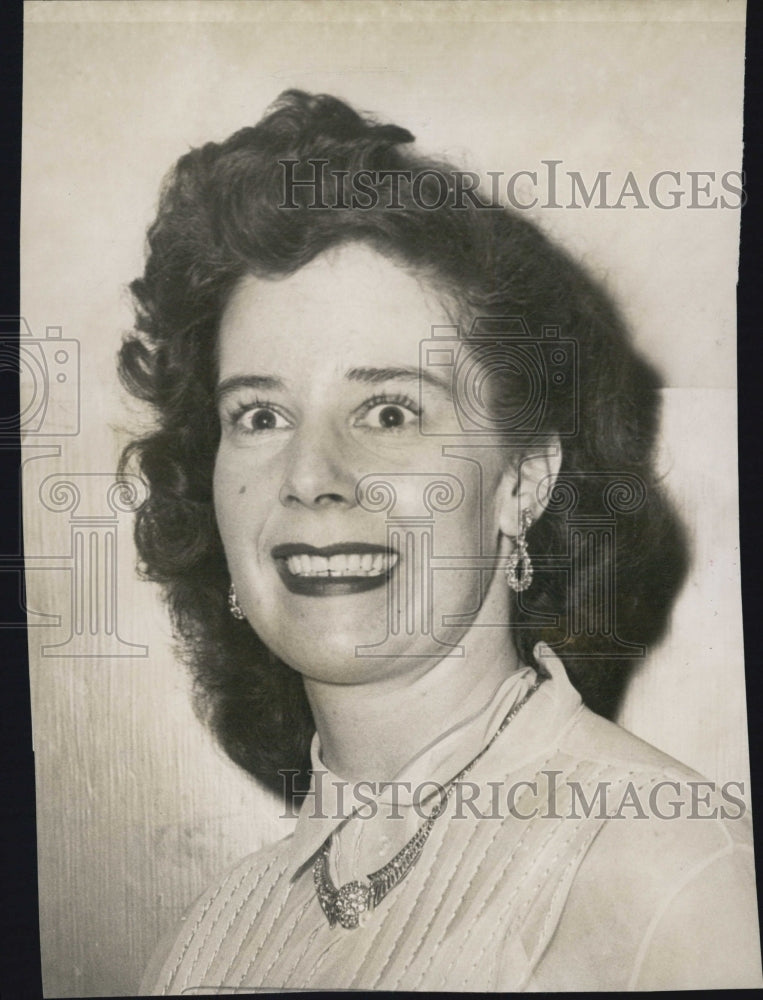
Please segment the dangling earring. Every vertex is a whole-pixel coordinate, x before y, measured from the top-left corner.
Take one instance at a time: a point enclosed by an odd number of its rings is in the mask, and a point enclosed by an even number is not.
[[[529,588],[533,579],[533,567],[527,550],[526,539],[526,533],[533,521],[531,511],[527,508],[522,510],[521,520],[521,530],[516,539],[516,548],[509,558],[506,570],[507,585],[516,592],[521,592]]]
[[[230,612],[233,617],[238,620],[244,620],[246,616],[238,603],[235,589],[235,585],[231,583],[228,594],[228,603]]]

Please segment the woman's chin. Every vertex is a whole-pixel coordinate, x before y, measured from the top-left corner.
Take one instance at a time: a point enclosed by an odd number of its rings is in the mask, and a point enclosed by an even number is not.
[[[286,642],[282,639],[269,645],[280,658],[309,681],[332,684],[365,684],[415,672],[427,663],[439,660],[448,649],[432,642],[431,636],[390,637],[385,626],[377,632],[368,628],[358,629],[356,622],[354,628],[343,632],[334,630],[298,636],[294,629]]]
[[[383,603],[380,609],[368,608],[363,616],[353,613],[340,614],[338,607],[326,612],[306,611],[298,616],[283,616],[283,629],[263,627],[257,631],[267,646],[281,659],[304,676],[326,680],[349,681],[352,676],[366,681],[379,664],[379,657],[374,653],[388,641],[388,627],[386,609]]]
[[[365,656],[355,651],[357,647],[350,641],[345,643],[333,641],[328,648],[323,647],[318,654],[314,645],[310,648],[285,650],[280,654],[282,659],[301,675],[305,681],[329,684],[363,684],[380,679],[393,669],[385,657]]]

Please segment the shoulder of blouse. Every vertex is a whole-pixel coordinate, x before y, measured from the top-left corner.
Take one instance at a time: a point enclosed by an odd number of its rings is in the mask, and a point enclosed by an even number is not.
[[[586,989],[649,989],[730,988],[762,984],[751,823],[737,783],[719,786],[625,730],[583,708],[561,739],[559,748],[568,773],[574,769],[590,805],[597,792],[608,813],[580,862],[558,921],[542,944],[545,950],[537,962],[527,987],[532,990]]]
[[[576,715],[571,725],[562,733],[558,747],[580,759],[597,763],[625,766],[626,770],[641,771],[649,770],[658,773],[671,773],[690,779],[702,779],[699,773],[618,725],[600,716],[583,706]]]

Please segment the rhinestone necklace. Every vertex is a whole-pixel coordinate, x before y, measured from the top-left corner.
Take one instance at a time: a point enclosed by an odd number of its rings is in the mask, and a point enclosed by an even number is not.
[[[428,839],[435,822],[443,812],[455,786],[471,769],[490,748],[498,737],[540,686],[546,678],[539,675],[527,692],[510,710],[489,742],[444,788],[438,802],[424,823],[396,855],[381,868],[367,876],[368,884],[352,881],[336,888],[329,872],[329,855],[332,836],[328,837],[320,849],[313,866],[313,877],[318,900],[331,928],[338,922],[345,929],[355,929],[359,924],[360,914],[377,906],[393,888],[399,884],[416,864]]]

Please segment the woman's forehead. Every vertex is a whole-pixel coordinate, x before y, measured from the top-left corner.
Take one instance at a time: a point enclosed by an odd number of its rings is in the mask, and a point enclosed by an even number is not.
[[[406,363],[418,358],[420,342],[430,337],[432,328],[451,323],[450,312],[432,285],[395,261],[361,244],[353,243],[327,251],[290,276],[270,279],[248,275],[241,279],[231,295],[220,322],[219,355],[221,371],[256,357],[260,364],[326,364],[331,358],[358,365]]]

